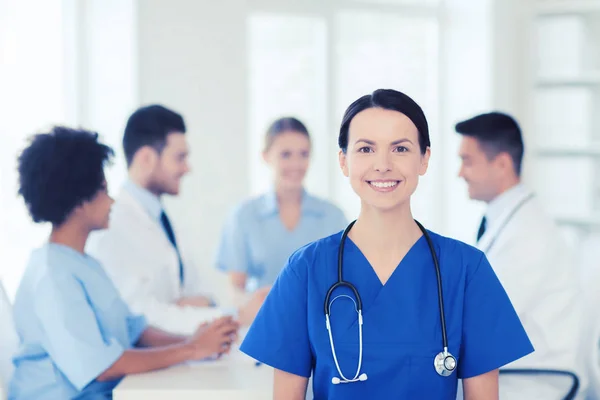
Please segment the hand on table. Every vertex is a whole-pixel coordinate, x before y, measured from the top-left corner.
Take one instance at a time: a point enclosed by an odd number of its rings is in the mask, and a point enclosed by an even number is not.
[[[240,325],[229,316],[218,318],[210,323],[203,323],[192,336],[188,340],[188,344],[192,351],[192,359],[195,360],[203,359],[215,355],[220,356],[229,352],[231,345],[237,338],[237,331]]]

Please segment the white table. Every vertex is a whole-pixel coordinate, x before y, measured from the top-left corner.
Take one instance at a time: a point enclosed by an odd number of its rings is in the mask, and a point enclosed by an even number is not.
[[[272,398],[273,378],[273,369],[264,365],[256,366],[253,360],[236,349],[229,355],[217,361],[190,363],[148,373],[127,376],[117,387],[113,393],[114,400],[162,400],[167,399],[188,400],[263,400]]]

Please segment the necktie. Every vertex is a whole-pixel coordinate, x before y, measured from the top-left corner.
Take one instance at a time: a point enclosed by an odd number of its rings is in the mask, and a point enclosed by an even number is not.
[[[183,284],[184,280],[184,272],[182,260],[178,249],[174,233],[169,219],[164,211],[161,214],[160,219],[166,234],[176,251],[178,257],[179,263],[179,269],[180,283]]]
[[[486,228],[486,217],[484,216],[481,221],[477,235],[477,242],[478,242],[485,232]]]

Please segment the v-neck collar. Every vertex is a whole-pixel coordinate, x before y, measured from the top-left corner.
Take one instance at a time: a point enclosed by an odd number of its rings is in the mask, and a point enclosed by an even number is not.
[[[357,252],[362,259],[361,266],[363,263],[368,271],[364,271],[365,274],[375,278],[377,284],[376,286],[380,289],[386,287],[395,276],[402,273],[398,271],[403,269],[403,265],[411,262],[411,259],[421,245],[421,242],[426,242],[425,234],[422,234],[409,249],[403,257],[398,263],[385,283],[381,281],[374,268],[357,244],[348,237],[346,239],[350,249],[351,248],[353,252]]]
[[[344,253],[343,279],[355,286],[361,299],[362,305],[362,312],[363,318],[369,318],[368,314],[372,310],[377,309],[378,303],[388,298],[387,293],[398,289],[403,283],[398,281],[407,276],[407,270],[414,266],[418,267],[423,265],[423,259],[418,256],[425,253],[430,254],[425,236],[423,234],[411,247],[396,267],[384,285],[382,283],[372,266],[361,250],[350,238],[346,238]],[[340,334],[346,337],[350,340],[354,337],[357,319],[353,319],[346,327],[340,327]],[[382,309],[387,309],[385,304]]]

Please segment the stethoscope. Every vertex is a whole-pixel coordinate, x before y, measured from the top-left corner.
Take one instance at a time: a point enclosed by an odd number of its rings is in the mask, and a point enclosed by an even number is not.
[[[343,280],[343,254],[345,241],[349,232],[356,221],[352,221],[348,226],[343,233],[341,239],[338,251],[338,281],[329,288],[325,298],[324,308],[326,321],[326,327],[328,331],[332,354],[339,376],[331,378],[333,384],[358,382],[359,381],[366,381],[368,377],[366,373],[361,373],[363,348],[362,337],[362,327],[363,323],[362,310],[362,302],[359,294],[354,285],[349,282]],[[357,370],[353,378],[349,379],[345,377],[341,370],[336,354],[334,345],[330,320],[330,316],[331,304],[340,297],[346,297],[353,301],[358,317],[359,341],[359,354]],[[441,323],[443,351],[438,354],[434,359],[434,367],[437,373],[442,376],[449,376],[456,368],[457,364],[457,360],[448,350],[448,345],[446,329],[443,297],[441,275],[437,256],[430,237],[426,230],[419,222],[415,220],[426,239],[431,253],[436,271],[438,295],[438,301]],[[339,295],[330,302],[330,298],[334,290],[344,286],[348,288],[354,293],[356,301],[349,296],[345,295]]]
[[[531,192],[529,195],[523,198],[520,202],[516,204],[508,215],[504,220],[502,224],[496,231],[494,235],[482,251],[487,254],[488,254],[496,242],[497,239],[508,224],[522,207],[531,200],[532,200],[535,195]]]

